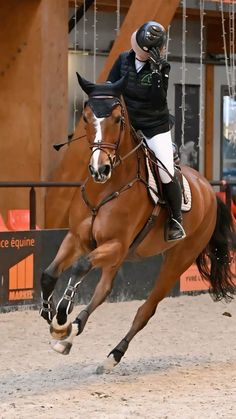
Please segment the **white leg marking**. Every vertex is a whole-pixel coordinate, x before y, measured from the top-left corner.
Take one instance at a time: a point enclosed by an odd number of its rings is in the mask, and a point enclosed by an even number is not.
[[[62,325],[59,325],[57,321],[56,316],[54,316],[52,320],[52,324],[51,322],[52,327],[59,331],[59,330],[63,330],[67,328],[70,325],[71,321],[67,319],[67,322]]]
[[[99,374],[107,373],[111,372],[113,368],[117,365],[117,362],[114,357],[112,353],[110,356],[106,358],[104,362],[99,366],[97,368],[96,373]]]
[[[59,341],[55,340],[51,342],[51,346],[54,351],[64,355],[68,355],[71,349],[73,342],[74,337],[77,335],[78,331],[78,327],[76,324],[72,323],[72,329],[70,334],[66,339]]]

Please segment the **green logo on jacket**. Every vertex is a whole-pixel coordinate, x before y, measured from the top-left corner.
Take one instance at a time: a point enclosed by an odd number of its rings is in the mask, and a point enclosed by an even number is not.
[[[147,73],[149,74],[145,74],[140,81],[141,85],[146,85],[151,86],[152,84],[152,77],[151,73]]]

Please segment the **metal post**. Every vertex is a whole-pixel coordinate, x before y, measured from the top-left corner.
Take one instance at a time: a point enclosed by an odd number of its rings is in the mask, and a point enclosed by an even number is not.
[[[29,202],[30,214],[30,230],[35,230],[36,228],[36,195],[34,187],[31,187],[30,192]]]

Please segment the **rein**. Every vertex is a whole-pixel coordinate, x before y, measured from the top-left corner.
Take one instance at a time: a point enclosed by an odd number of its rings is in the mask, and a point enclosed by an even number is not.
[[[138,157],[137,162],[138,162],[137,167],[137,173],[135,177],[130,181],[126,184],[121,187],[118,191],[113,192],[103,199],[97,206],[93,207],[88,198],[86,194],[86,189],[85,189],[87,181],[88,181],[89,177],[87,178],[81,187],[81,191],[83,199],[85,203],[90,209],[94,217],[96,216],[99,209],[105,204],[111,200],[118,197],[122,192],[124,192],[132,187],[136,182],[137,181],[141,181],[146,184],[143,179],[140,175],[140,160]],[[114,164],[113,168],[115,168],[127,158],[139,149],[143,144],[143,138],[136,147],[135,147],[129,152],[125,155],[123,157],[119,156],[119,160]],[[133,129],[131,132],[136,138],[139,138]]]
[[[81,192],[82,198],[87,207],[89,208],[92,214],[92,219],[90,229],[90,244],[91,242],[93,248],[96,248],[96,243],[94,239],[92,231],[93,229],[93,225],[97,214],[100,208],[107,203],[112,200],[119,197],[121,193],[122,193],[132,188],[134,184],[138,181],[144,182],[143,181],[143,180],[140,176],[139,159],[138,164],[137,173],[135,177],[126,184],[121,187],[116,191],[111,193],[104,198],[95,206],[92,205],[89,200],[86,193],[86,184],[89,178],[87,178],[83,185],[81,187]]]
[[[117,166],[121,163],[127,158],[131,155],[136,151],[144,144],[143,139],[142,139],[138,145],[132,149],[132,150],[122,157],[123,156],[119,156],[119,160],[118,161],[114,166],[115,167]]]

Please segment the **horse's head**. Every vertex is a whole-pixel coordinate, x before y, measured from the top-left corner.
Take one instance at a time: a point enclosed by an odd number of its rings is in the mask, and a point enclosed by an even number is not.
[[[122,131],[124,124],[124,105],[122,105],[120,97],[127,82],[128,74],[115,83],[109,83],[95,84],[83,78],[77,73],[79,83],[84,92],[88,95],[88,99],[85,103],[83,111],[83,118],[85,123],[86,133],[92,153],[89,164],[89,171],[91,175],[96,182],[103,183],[107,181],[111,176],[112,170],[118,158],[117,154],[117,150],[121,139]]]

